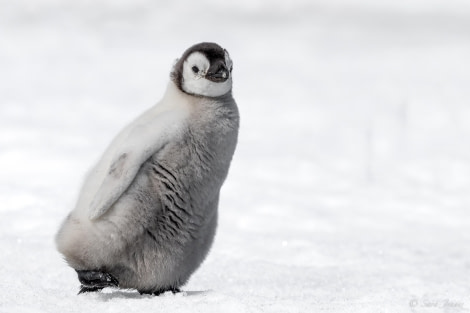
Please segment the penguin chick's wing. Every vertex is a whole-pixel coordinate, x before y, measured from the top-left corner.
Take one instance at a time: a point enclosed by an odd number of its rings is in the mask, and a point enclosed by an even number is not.
[[[89,218],[93,220],[98,218],[106,212],[118,199],[129,186],[135,177],[142,163],[141,158],[134,155],[130,152],[123,152],[111,165],[109,171],[105,177],[95,196],[94,197],[89,209]]]
[[[153,118],[149,119],[137,120],[120,133],[98,164],[96,168],[105,168],[105,173],[101,183],[95,193],[88,209],[88,216],[90,220],[97,219],[108,211],[112,205],[116,202],[132,183],[143,163],[147,161],[150,157],[164,147],[167,142],[177,133],[182,119],[182,112],[172,111],[162,112]],[[111,153],[111,157],[107,157],[107,153]]]

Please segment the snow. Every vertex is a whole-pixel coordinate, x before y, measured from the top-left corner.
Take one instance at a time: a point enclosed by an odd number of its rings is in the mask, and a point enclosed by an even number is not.
[[[470,309],[470,212],[470,105],[470,5],[468,1],[370,1],[322,0],[217,2],[213,0],[160,2],[145,0],[94,1],[22,0],[0,2],[0,312],[149,312],[464,312]],[[211,253],[180,294],[149,297],[130,291],[105,290],[102,294],[78,295],[77,277],[55,250],[53,237],[64,217],[73,206],[85,173],[97,159],[113,136],[128,122],[162,97],[172,63],[189,45],[206,40],[218,42],[228,50],[234,62],[234,93],[242,115],[239,145],[222,195],[218,233]]]

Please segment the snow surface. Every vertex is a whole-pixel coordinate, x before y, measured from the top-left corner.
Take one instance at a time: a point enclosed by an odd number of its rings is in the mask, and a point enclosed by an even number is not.
[[[0,3],[0,312],[466,312],[470,311],[470,3],[466,1],[374,1],[370,0],[294,1],[239,0],[228,4],[209,0],[202,1],[100,0],[93,1],[17,0]],[[75,275],[56,251],[52,240],[62,220],[74,205],[82,179],[118,130],[162,97],[171,64],[188,46],[201,41],[216,41],[229,50],[234,62],[234,94],[240,108],[242,120],[239,145],[221,197],[219,231],[209,257],[184,288],[186,293],[151,297],[128,291],[105,290],[102,294],[76,295],[79,286]]]

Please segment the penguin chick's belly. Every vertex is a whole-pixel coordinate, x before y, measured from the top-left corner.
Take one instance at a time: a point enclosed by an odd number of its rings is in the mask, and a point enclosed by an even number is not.
[[[191,174],[191,167],[181,167],[179,171],[175,171],[166,161],[155,157],[146,162],[131,187],[115,206],[115,208],[102,218],[116,224],[124,242],[119,259],[121,264],[115,270],[111,270],[120,281],[122,287],[135,288],[145,291],[170,287],[176,288],[183,284],[200,264],[206,255],[212,242],[215,231],[217,214],[218,191],[220,187],[206,193],[206,198],[198,199],[194,192],[203,192],[192,189],[196,183]]]
[[[58,236],[58,247],[70,265],[78,270],[98,270],[110,273],[119,281],[119,286],[123,288],[134,288],[140,291],[148,292],[181,286],[198,267],[208,252],[214,236],[217,220],[217,209],[219,192],[223,178],[218,179],[208,165],[194,164],[194,159],[188,146],[166,147],[143,164],[135,179],[129,188],[106,214],[96,221],[78,219],[72,213],[64,224]],[[204,182],[210,177],[211,183]]]

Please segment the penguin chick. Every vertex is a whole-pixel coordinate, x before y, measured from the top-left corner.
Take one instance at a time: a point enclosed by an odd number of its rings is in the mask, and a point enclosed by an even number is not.
[[[198,267],[207,255],[215,234],[220,189],[227,175],[237,141],[239,122],[238,110],[232,95],[232,62],[227,51],[214,43],[200,43],[189,48],[175,64],[170,75],[171,79],[162,100],[123,129],[115,138],[86,178],[75,207],[62,224],[56,236],[56,246],[69,265],[77,271],[82,287],[80,292],[98,291],[108,286],[137,290],[142,293],[158,294],[165,291],[177,291]]]

